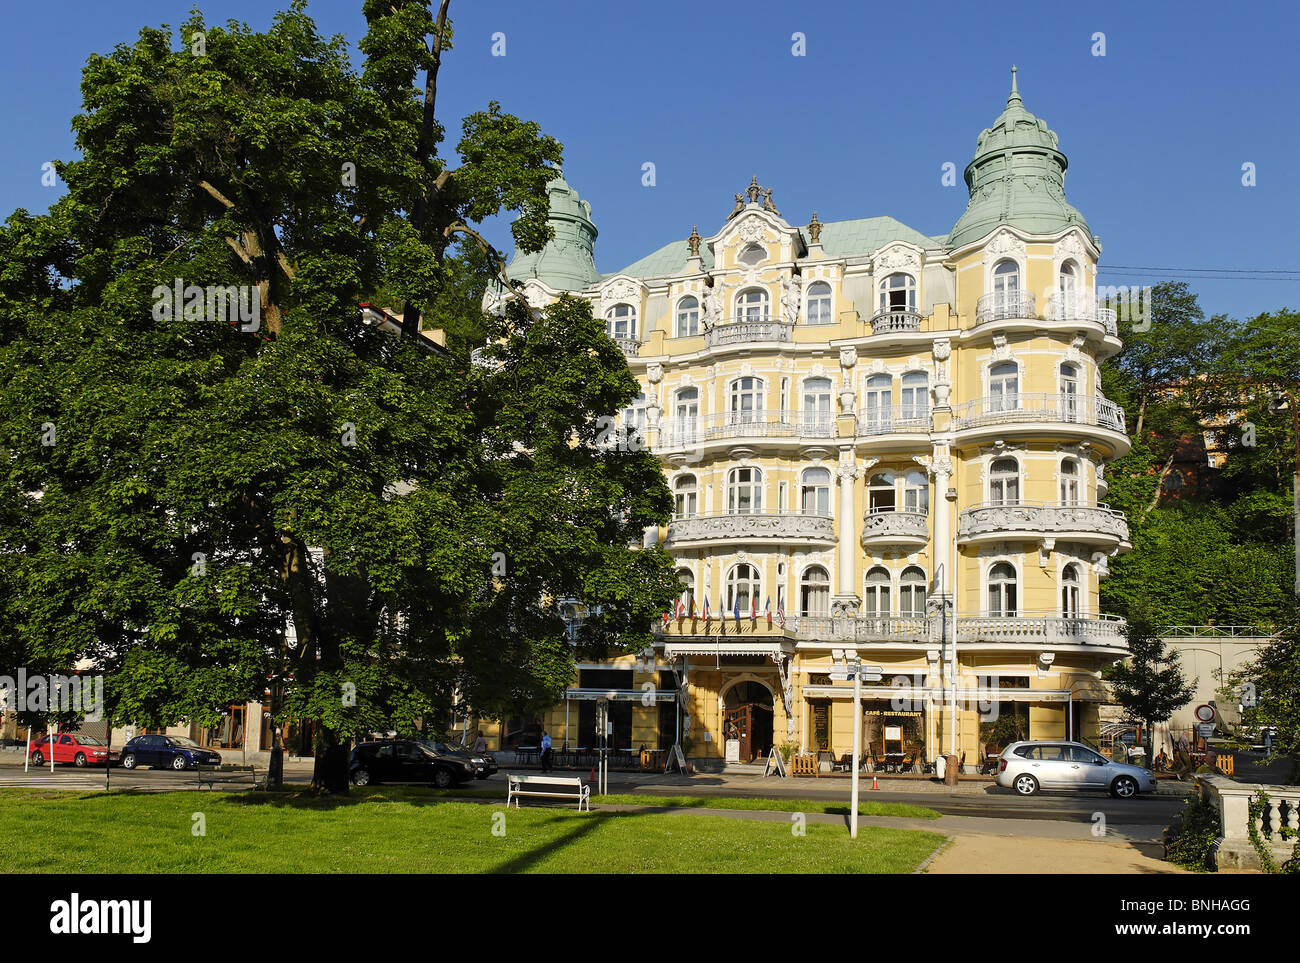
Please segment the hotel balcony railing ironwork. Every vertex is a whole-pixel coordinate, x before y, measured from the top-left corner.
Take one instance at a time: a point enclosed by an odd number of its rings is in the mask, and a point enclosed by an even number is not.
[[[832,515],[768,510],[747,512],[719,513],[673,517],[668,527],[667,540],[669,544],[698,541],[768,539],[826,542],[834,542],[836,538]]]
[[[980,504],[963,509],[959,517],[958,538],[963,539],[1006,533],[1048,534],[1085,533],[1125,542],[1129,540],[1129,530],[1124,513],[1104,505],[1065,505],[1036,502],[1000,502]]]
[[[928,515],[924,512],[901,510],[869,511],[864,517],[861,540],[865,545],[869,542],[879,544],[894,541],[928,541],[929,537]]]
[[[742,318],[709,327],[705,333],[706,346],[710,348],[734,344],[757,342],[788,342],[792,340],[793,324],[784,321],[768,320],[750,320]]]
[[[1101,324],[1109,335],[1117,335],[1117,310],[1099,305],[1094,297],[1087,295],[1066,295],[1056,291],[1049,298],[1043,319],[1051,321],[1072,321],[1083,320]]]
[[[1028,423],[1074,423],[1105,428],[1123,433],[1125,429],[1125,416],[1123,408],[1100,396],[1060,393],[1018,393],[981,398],[953,406],[953,427],[958,430],[989,425]]]
[[[878,312],[871,318],[872,334],[876,335],[897,332],[909,332],[920,331],[923,316],[914,310],[902,309],[887,309]]]
[[[957,620],[957,639],[959,643],[1010,643],[1032,645],[1096,645],[1124,648],[1126,644],[1126,619],[1111,615],[1064,617],[1056,614],[1044,615],[1021,614],[1013,616],[959,616]],[[933,617],[867,617],[845,618],[799,616],[788,619],[786,628],[803,639],[850,641],[861,643],[896,642],[928,643],[948,630]]]
[[[879,407],[869,407],[857,410],[857,435],[875,435],[902,432],[928,432],[931,426],[931,411],[925,403]]]
[[[829,412],[806,412],[786,410],[767,411],[740,411],[692,417],[665,419],[661,421],[659,448],[678,448],[723,439],[754,438],[833,438],[836,434],[835,418]]]
[[[1031,292],[1016,292],[995,292],[983,295],[977,300],[976,313],[977,323],[1010,319],[1035,319],[1035,298]]]

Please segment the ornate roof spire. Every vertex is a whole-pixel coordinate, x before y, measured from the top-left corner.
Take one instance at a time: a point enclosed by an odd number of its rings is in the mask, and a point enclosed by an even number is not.
[[[1024,106],[1019,93],[1017,83],[1017,68],[1014,64],[1011,69],[1011,89],[1007,101],[1006,107],[1010,108],[1013,104],[1022,108]]]
[[[702,239],[698,232],[697,225],[693,225],[691,234],[687,239],[689,251],[691,257],[698,257],[700,243]]]

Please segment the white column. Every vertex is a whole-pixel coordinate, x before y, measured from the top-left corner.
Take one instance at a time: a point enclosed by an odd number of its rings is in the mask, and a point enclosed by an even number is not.
[[[853,448],[846,445],[840,449],[837,475],[840,488],[839,510],[837,588],[833,608],[836,614],[852,617],[856,615],[860,602],[856,589],[855,570],[855,541],[858,531],[858,521],[855,509],[855,490],[856,480],[861,471],[856,464]]]

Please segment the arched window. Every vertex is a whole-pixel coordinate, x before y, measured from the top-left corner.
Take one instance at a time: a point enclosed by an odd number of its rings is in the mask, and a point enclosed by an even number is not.
[[[904,374],[901,380],[901,403],[900,418],[911,426],[928,427],[929,412],[928,401],[928,376],[925,372],[913,371]]]
[[[763,478],[760,468],[733,468],[728,474],[727,511],[731,514],[745,514],[762,512]]]
[[[636,309],[630,304],[622,303],[611,306],[606,315],[608,333],[611,339],[618,340],[635,340],[637,335],[637,324]]]
[[[698,300],[693,296],[684,297],[678,304],[676,337],[689,337],[699,335],[699,325],[700,313]]]
[[[728,575],[726,586],[725,612],[734,612],[738,601],[741,613],[749,613],[754,600],[758,599],[760,592],[760,581],[757,569],[750,564],[742,563],[735,566]]]
[[[1066,260],[1061,266],[1059,280],[1059,287],[1062,304],[1068,308],[1076,307],[1079,289],[1079,273],[1076,264],[1071,260]],[[1075,316],[1072,314],[1065,314],[1066,318]]]
[[[832,403],[832,383],[830,378],[809,378],[803,382],[803,395],[801,417],[806,433],[827,434],[833,422]]]
[[[671,436],[674,443],[681,445],[694,444],[698,436],[699,391],[697,387],[681,388],[675,393],[671,429]]]
[[[692,610],[695,594],[695,578],[690,569],[681,568],[676,571],[682,590],[680,596],[683,603],[685,615],[689,616]]]
[[[868,481],[868,503],[869,511],[873,513],[896,510],[896,474],[886,471],[871,475]]]
[[[864,602],[863,612],[866,617],[887,617],[891,614],[890,595],[890,576],[887,569],[877,566],[867,571],[865,579]]]
[[[805,514],[814,514],[826,516],[831,515],[830,500],[830,492],[831,472],[825,468],[810,468],[803,471],[801,485],[801,511]]]
[[[729,422],[733,424],[760,422],[763,408],[764,389],[763,382],[757,377],[743,377],[732,381],[730,391],[730,407]]]
[[[903,273],[894,273],[883,279],[879,285],[879,312],[916,312],[916,281],[911,275]]]
[[[1081,604],[1081,580],[1078,566],[1072,563],[1065,566],[1062,572],[1061,589],[1061,615],[1065,618],[1077,618],[1082,615]]]
[[[1079,464],[1077,460],[1072,458],[1067,458],[1062,460],[1060,467],[1060,505],[1065,506],[1072,506],[1080,504],[1080,479]]]
[[[928,514],[929,494],[929,486],[927,477],[924,473],[917,471],[909,471],[904,477],[902,510],[922,514]]]
[[[925,616],[926,596],[926,577],[924,572],[921,568],[914,566],[908,566],[902,573],[900,580],[900,615],[904,617],[921,618]]]
[[[990,467],[990,504],[997,505],[1017,504],[1020,502],[1019,465],[1013,457],[994,460]]]
[[[859,413],[859,428],[864,433],[886,433],[892,430],[893,413],[892,406],[892,377],[887,374],[875,374],[866,379],[862,407]]]
[[[1003,362],[992,366],[989,375],[990,399],[990,411],[1015,411],[1020,406],[1019,393],[1019,368],[1014,362]]]
[[[692,474],[679,476],[674,482],[675,516],[679,518],[688,518],[695,517],[698,513],[698,488],[696,476]]]
[[[742,251],[738,257],[738,262],[751,267],[763,262],[767,258],[767,253],[764,247],[758,244],[749,244]]]
[[[765,289],[753,288],[740,292],[736,298],[736,322],[765,322],[769,320],[770,310],[768,293]]]
[[[1060,371],[1061,417],[1068,422],[1076,422],[1080,420],[1080,366],[1070,363],[1061,365]]]
[[[808,286],[807,295],[806,323],[810,325],[828,325],[832,323],[831,306],[831,286],[823,281],[816,281]]]
[[[804,571],[800,585],[800,615],[807,617],[824,617],[829,615],[830,589],[829,574],[824,567],[813,565]]]
[[[1003,561],[992,566],[989,572],[987,588],[988,592],[988,616],[993,617],[1014,617],[1017,613],[1017,584],[1015,568],[1010,564]]]
[[[993,276],[995,299],[1000,303],[1013,304],[1017,303],[1020,286],[1019,268],[1015,261],[1009,260],[1003,260],[995,266]]]

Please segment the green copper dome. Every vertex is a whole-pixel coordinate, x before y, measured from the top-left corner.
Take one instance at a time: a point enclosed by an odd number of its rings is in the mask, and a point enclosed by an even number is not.
[[[975,155],[964,171],[969,193],[967,210],[955,224],[947,241],[950,249],[984,238],[1000,225],[1011,225],[1033,234],[1053,234],[1075,224],[1088,232],[1088,226],[1082,215],[1065,200],[1064,177],[1068,162],[1064,154],[1059,151],[1057,134],[1025,108],[1017,87],[1016,70],[1013,66],[1011,90],[1004,109],[993,125],[979,135]]]
[[[591,219],[590,205],[558,174],[547,185],[550,209],[547,220],[554,229],[554,236],[540,252],[521,254],[517,250],[507,266],[507,275],[516,283],[535,277],[555,290],[582,290],[601,279],[594,263],[594,242],[598,233]]]

